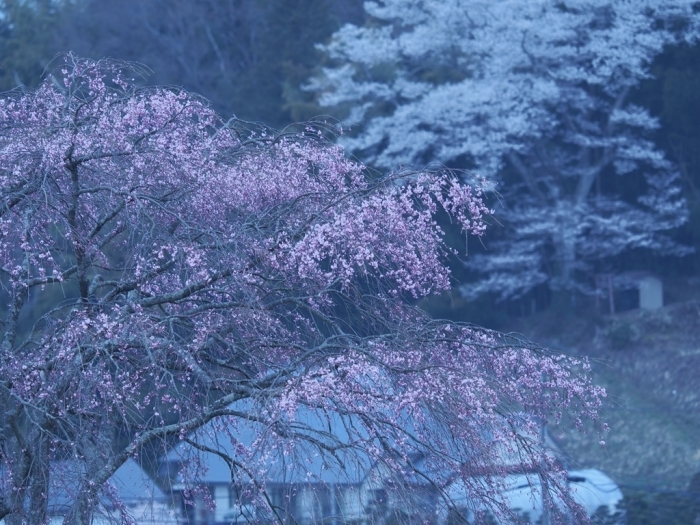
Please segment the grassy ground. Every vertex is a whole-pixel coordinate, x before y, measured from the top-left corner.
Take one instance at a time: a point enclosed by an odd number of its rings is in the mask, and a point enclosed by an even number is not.
[[[611,316],[579,311],[565,319],[548,312],[520,319],[514,327],[532,339],[553,349],[586,356],[592,360],[595,381],[608,390],[608,399],[601,417],[610,427],[605,446],[599,446],[599,434],[592,426],[587,434],[581,434],[567,426],[551,429],[571,459],[573,467],[594,467],[605,471],[624,488],[659,491],[685,490],[694,474],[700,472],[700,300],[689,298],[691,285],[681,286],[680,300],[654,312],[631,311]]]

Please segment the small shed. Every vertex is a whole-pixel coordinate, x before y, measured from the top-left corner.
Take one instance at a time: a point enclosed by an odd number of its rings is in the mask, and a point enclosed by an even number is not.
[[[648,272],[629,272],[621,274],[596,274],[596,304],[600,307],[600,297],[606,297],[609,305],[609,313],[613,314],[623,311],[637,309],[651,311],[656,310],[664,306],[663,297],[663,284],[660,278]]]
[[[638,282],[639,296],[639,308],[645,310],[656,310],[663,307],[663,285],[660,279],[650,274],[648,274],[641,277]]]

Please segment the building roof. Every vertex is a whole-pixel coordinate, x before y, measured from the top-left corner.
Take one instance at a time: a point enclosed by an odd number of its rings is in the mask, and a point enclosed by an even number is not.
[[[181,465],[175,489],[183,482],[183,468],[192,480],[202,483],[231,483],[232,476],[231,465],[223,458],[229,458],[249,468],[258,468],[254,473],[257,480],[267,483],[324,483],[361,484],[373,463],[366,452],[366,434],[356,418],[318,409],[299,407],[292,421],[285,421],[283,425],[266,424],[250,419],[224,417],[210,423],[190,436],[167,454],[166,462]],[[250,401],[242,401],[231,408],[247,413],[251,408]],[[243,469],[238,469],[238,476],[242,475]],[[188,440],[196,442],[197,448],[192,444]]]
[[[248,419],[237,417],[217,419],[188,437],[197,444],[198,448],[185,440],[166,455],[165,462],[170,464],[169,472],[176,480],[174,488],[180,488],[185,477],[199,483],[232,483],[231,464],[224,458],[230,458],[249,467],[260,466],[255,479],[268,483],[331,483],[362,484],[372,472],[372,485],[395,476],[385,467],[378,467],[366,451],[369,446],[379,445],[368,438],[368,432],[357,415],[341,415],[334,411],[299,406],[294,414],[287,416],[280,426],[261,423],[252,416]],[[447,482],[453,475],[429,461],[417,446],[409,459],[415,472],[402,476],[402,481],[411,485],[426,484],[428,478]],[[489,454],[493,468],[515,466],[524,458],[518,453],[502,446]],[[472,452],[465,445],[448,439],[444,445],[453,456],[469,464]],[[255,414],[254,403],[250,400],[242,400],[230,406],[231,410],[243,414]],[[559,459],[564,454],[545,431],[543,447]],[[418,435],[412,418],[401,418],[404,431],[409,435]],[[441,432],[428,426],[426,439],[440,439]],[[536,447],[541,437],[521,434],[532,439],[531,447]],[[234,477],[241,481],[241,468]],[[179,473],[183,466],[186,470],[186,476]],[[455,450],[449,450],[451,442]]]

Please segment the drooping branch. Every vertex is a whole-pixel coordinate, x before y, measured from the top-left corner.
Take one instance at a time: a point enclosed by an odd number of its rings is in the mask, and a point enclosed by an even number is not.
[[[382,177],[372,174],[307,128],[275,135],[223,122],[202,99],[173,89],[138,90],[123,78],[122,65],[69,58],[57,86],[53,81],[0,107],[0,198],[4,203],[16,197],[15,172],[42,179],[42,190],[24,195],[0,220],[0,266],[12,292],[1,296],[5,327],[0,366],[1,420],[22,413],[15,430],[5,428],[0,468],[15,468],[22,476],[1,478],[2,492],[16,495],[16,501],[0,500],[0,510],[13,520],[34,523],[27,509],[41,509],[40,494],[47,478],[64,475],[56,465],[70,457],[72,507],[65,519],[88,523],[97,509],[106,483],[128,459],[138,454],[157,462],[156,450],[211,454],[227,458],[229,466],[246,465],[248,478],[261,480],[260,509],[274,510],[263,481],[270,462],[287,449],[300,468],[311,453],[324,456],[340,478],[351,465],[382,465],[401,497],[418,464],[411,458],[420,451],[436,468],[425,474],[434,488],[462,479],[474,498],[487,504],[494,496],[467,476],[500,470],[498,446],[512,447],[515,428],[531,432],[544,417],[565,410],[595,418],[601,392],[571,370],[578,363],[465,324],[432,321],[404,299],[422,297],[451,286],[444,233],[434,218],[442,212],[467,234],[483,235],[486,209],[480,188],[464,186],[451,171],[400,172]],[[238,441],[236,450],[220,450],[205,441],[212,428]],[[25,470],[13,453],[23,449],[42,462],[41,468]],[[522,448],[522,464],[544,465],[541,450]],[[539,472],[557,486],[557,468],[548,464]],[[127,150],[137,136],[138,155],[106,154]],[[197,475],[177,480],[192,489]]]

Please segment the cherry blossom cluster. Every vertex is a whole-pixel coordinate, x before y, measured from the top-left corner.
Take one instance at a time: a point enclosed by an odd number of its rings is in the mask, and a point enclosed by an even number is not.
[[[125,64],[71,57],[36,91],[9,93],[0,100],[0,383],[3,440],[0,446],[0,519],[45,523],[48,483],[62,474],[56,465],[73,462],[78,473],[68,523],[87,523],[102,497],[115,497],[107,481],[132,456],[154,464],[177,443],[189,443],[198,456],[212,451],[200,441],[208,431],[233,445],[228,457],[235,482],[265,503],[265,473],[286,452],[298,469],[319,454],[342,476],[345,452],[395,471],[395,486],[413,476],[410,457],[418,451],[427,456],[436,487],[461,477],[477,501],[493,501],[495,484],[474,483],[474,476],[495,475],[510,468],[527,468],[564,483],[550,456],[531,436],[541,422],[568,412],[576,418],[595,418],[602,394],[580,371],[578,363],[469,325],[433,321],[409,302],[451,286],[445,256],[450,252],[435,216],[443,213],[470,235],[483,235],[487,210],[478,187],[466,186],[451,172],[398,173],[378,178],[310,128],[277,133],[216,115],[205,100],[174,88],[139,88]],[[302,417],[307,412],[349,423],[343,436],[311,429]],[[183,465],[183,483],[196,491],[197,461]],[[516,463],[504,465],[505,449]]]

